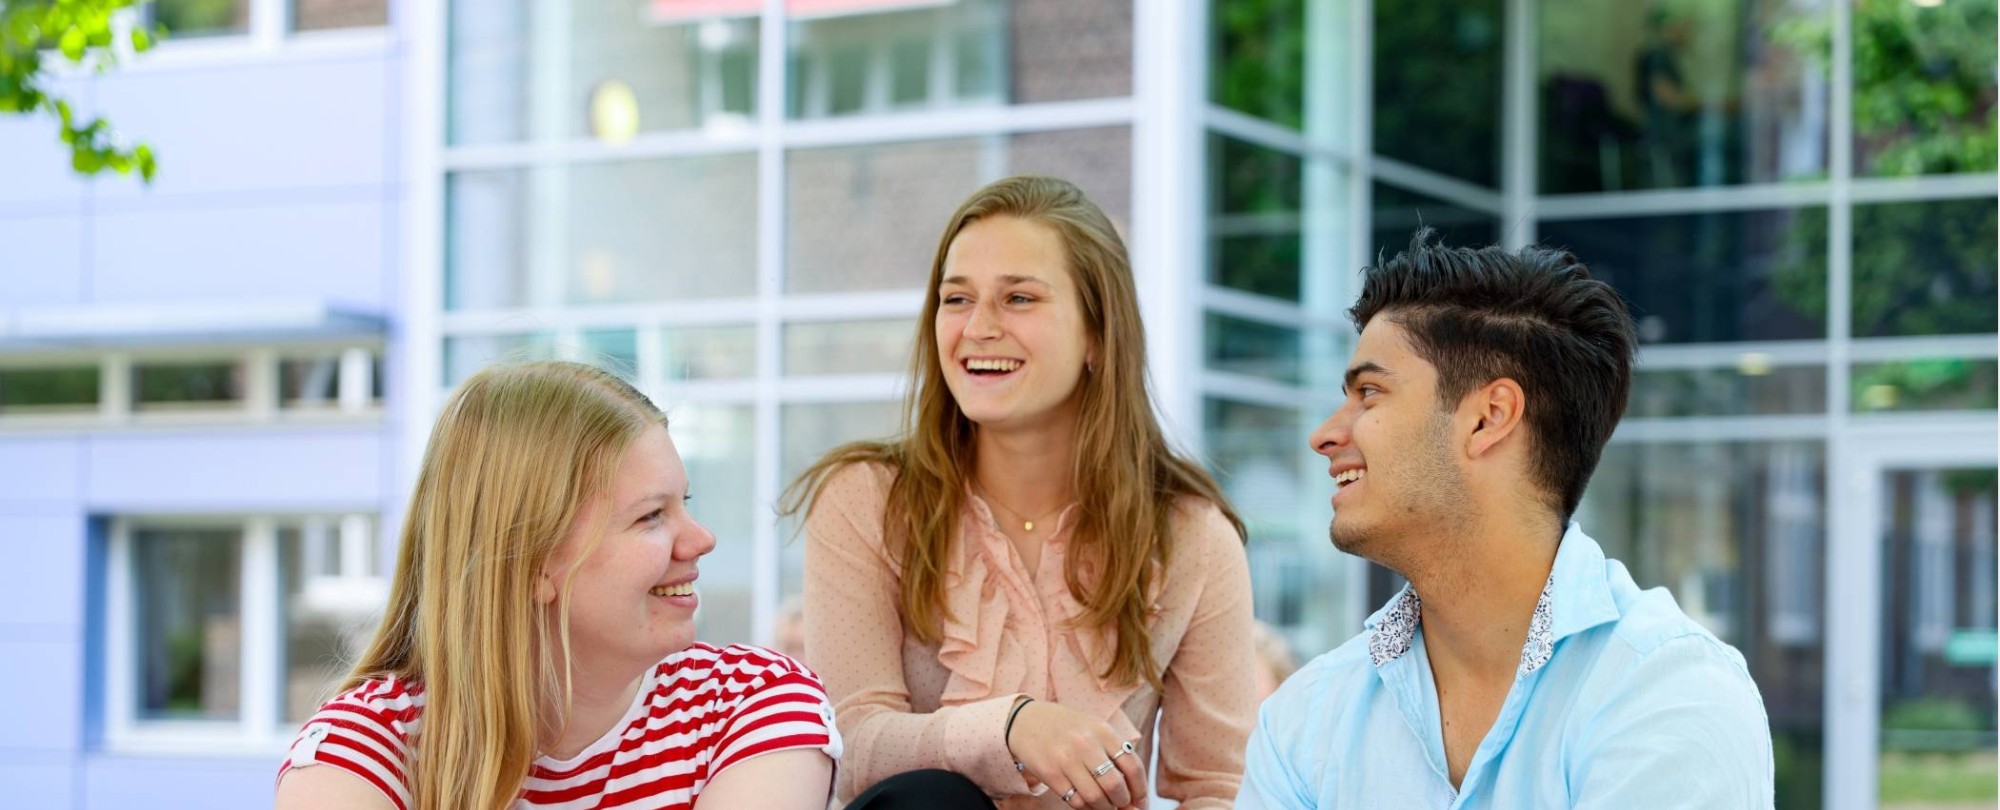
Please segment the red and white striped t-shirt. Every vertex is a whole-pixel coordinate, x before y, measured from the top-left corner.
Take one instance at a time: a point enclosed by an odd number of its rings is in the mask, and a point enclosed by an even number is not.
[[[672,810],[689,807],[708,782],[729,766],[760,754],[793,749],[819,749],[838,762],[841,744],[821,681],[804,666],[778,653],[745,645],[718,647],[697,643],[666,658],[648,674],[625,717],[604,736],[571,759],[536,758],[514,808],[595,808],[601,810]],[[306,723],[279,772],[279,779],[291,768],[326,764],[354,774],[376,786],[401,810],[410,807],[404,765],[410,738],[420,727],[424,701],[422,685],[392,678],[366,682],[330,700]]]

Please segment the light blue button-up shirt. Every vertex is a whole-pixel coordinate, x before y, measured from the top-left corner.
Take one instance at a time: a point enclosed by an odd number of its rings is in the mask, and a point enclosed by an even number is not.
[[[1422,601],[1407,587],[1366,621],[1366,632],[1306,665],[1264,703],[1249,745],[1237,808],[1617,808],[1621,810],[1770,808],[1773,804],[1772,746],[1762,700],[1740,654],[1684,614],[1665,589],[1640,590],[1621,563],[1606,559],[1599,545],[1571,523],[1560,544],[1549,579],[1534,612],[1513,685],[1493,725],[1473,755],[1457,790],[1449,782],[1438,700],[1419,620]]]

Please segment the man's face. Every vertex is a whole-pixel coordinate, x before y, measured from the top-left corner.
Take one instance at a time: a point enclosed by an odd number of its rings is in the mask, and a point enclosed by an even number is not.
[[[1312,449],[1330,460],[1329,474],[1337,488],[1332,500],[1335,515],[1328,531],[1336,548],[1396,567],[1413,553],[1409,540],[1457,526],[1470,508],[1462,471],[1458,468],[1452,413],[1439,407],[1436,369],[1414,351],[1402,326],[1392,321],[1390,312],[1376,315],[1360,335],[1344,383],[1345,402],[1310,436]]]

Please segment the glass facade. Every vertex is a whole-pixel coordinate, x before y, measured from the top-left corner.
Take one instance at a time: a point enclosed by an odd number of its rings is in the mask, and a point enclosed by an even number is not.
[[[1293,0],[1195,4],[1207,61],[1186,74],[1147,54],[1147,14],[1186,14],[1121,0],[719,3],[577,0],[567,3],[454,4],[447,17],[439,267],[438,392],[492,359],[550,355],[607,362],[669,406],[701,515],[721,540],[705,567],[704,638],[769,640],[779,603],[797,589],[802,554],[793,522],[773,517],[778,492],[828,447],[894,431],[921,290],[946,215],[976,186],[1012,173],[1043,172],[1076,181],[1109,213],[1138,258],[1158,391],[1175,437],[1210,466],[1248,524],[1256,611],[1303,658],[1332,648],[1387,596],[1394,578],[1334,552],[1325,538],[1331,488],[1304,438],[1338,403],[1357,268],[1403,249],[1423,225],[1451,244],[1570,248],[1631,303],[1643,344],[1630,407],[1578,516],[1645,587],[1666,586],[1688,612],[1742,651],[1768,702],[1778,753],[1779,807],[1840,808],[1956,800],[1908,787],[1922,767],[1957,776],[1992,751],[1992,663],[1966,651],[1992,639],[1991,579],[1959,577],[1949,606],[1888,578],[1869,587],[1894,611],[1928,610],[1929,636],[1855,641],[1831,593],[1840,555],[1862,531],[1833,518],[1855,486],[1840,474],[1860,450],[1918,429],[1950,438],[1989,429],[1995,406],[1994,14],[1989,3],[1430,0],[1395,5]],[[1933,476],[1872,478],[1916,540],[1866,534],[1922,584],[1939,560],[1989,560],[1992,509],[1959,466]],[[1831,682],[1841,663],[1879,659],[1885,668],[1874,715],[1855,708]],[[1185,120],[1158,102],[1167,80],[1205,85]],[[1185,162],[1153,162],[1161,142],[1177,143]],[[1877,798],[1841,792],[1865,771]]]

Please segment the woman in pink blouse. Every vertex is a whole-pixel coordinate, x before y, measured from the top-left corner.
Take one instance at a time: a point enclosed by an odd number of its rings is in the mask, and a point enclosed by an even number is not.
[[[970,806],[1016,808],[1141,808],[1153,789],[1189,809],[1229,807],[1237,789],[1256,701],[1251,603],[1242,525],[1206,472],[1170,449],[1153,415],[1146,379],[1145,343],[1127,251],[1108,219],[1074,185],[1052,178],[1022,175],[980,189],[953,214],[934,257],[900,438],[838,447],[803,474],[786,495],[787,512],[806,511],[805,620],[807,660],[824,677],[846,747],[837,782],[847,798],[918,771],[976,785]],[[857,806],[889,807],[865,793]],[[1146,773],[1157,745],[1159,773]]]

